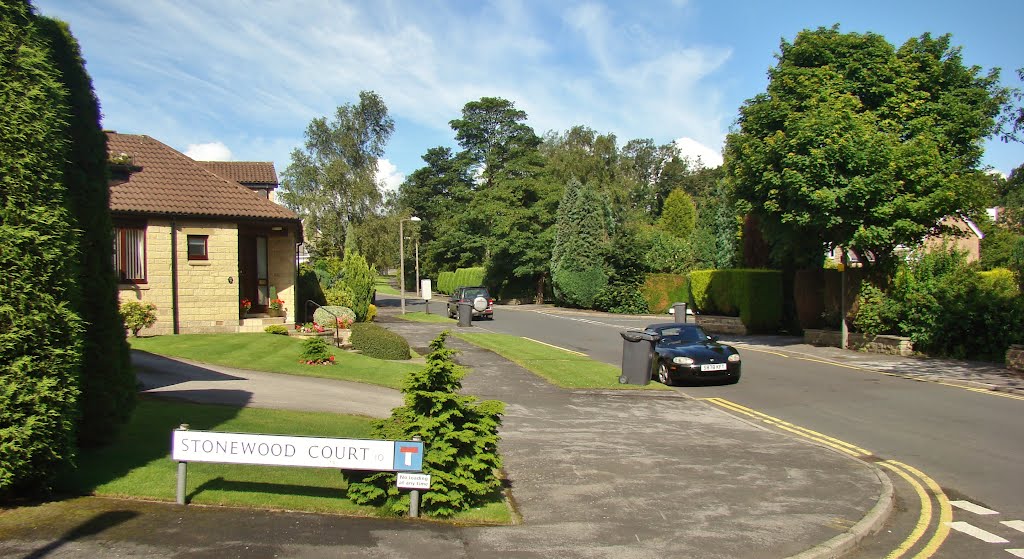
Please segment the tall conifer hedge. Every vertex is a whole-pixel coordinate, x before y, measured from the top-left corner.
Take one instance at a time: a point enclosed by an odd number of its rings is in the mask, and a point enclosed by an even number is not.
[[[84,326],[74,309],[81,303],[77,289],[79,250],[64,183],[64,164],[68,156],[69,143],[66,133],[68,109],[66,92],[29,3],[17,0],[0,0],[0,176],[0,326],[0,495],[44,488],[56,472],[74,456],[76,405]]]
[[[111,441],[121,424],[127,421],[134,407],[136,388],[124,326],[118,311],[116,276],[111,265],[113,228],[109,208],[108,160],[106,137],[100,125],[100,109],[76,41],[65,23],[47,18],[39,18],[38,25],[51,44],[53,58],[69,96],[70,118],[67,131],[71,142],[64,174],[71,208],[81,231],[79,285],[83,293],[76,311],[86,323],[83,353],[78,440],[86,446]]]

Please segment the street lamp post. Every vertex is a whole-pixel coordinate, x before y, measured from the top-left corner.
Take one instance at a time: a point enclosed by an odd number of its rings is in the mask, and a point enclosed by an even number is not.
[[[399,235],[400,243],[400,285],[401,311],[403,315],[406,313],[405,306],[405,293],[404,270],[404,234],[403,225],[405,221],[418,222],[422,220],[415,216],[413,216],[399,221],[400,229]]]

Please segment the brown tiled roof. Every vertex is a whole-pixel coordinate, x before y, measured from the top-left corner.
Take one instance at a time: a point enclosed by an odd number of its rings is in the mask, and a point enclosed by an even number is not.
[[[273,162],[210,161],[196,161],[203,167],[223,178],[244,184],[265,185],[273,188],[279,184]]]
[[[286,208],[263,198],[257,193],[238,183],[218,176],[187,156],[148,136],[107,132],[109,153],[114,154],[127,153],[141,170],[133,173],[127,181],[110,187],[110,207],[112,211],[148,214],[266,219],[298,220],[297,214]]]

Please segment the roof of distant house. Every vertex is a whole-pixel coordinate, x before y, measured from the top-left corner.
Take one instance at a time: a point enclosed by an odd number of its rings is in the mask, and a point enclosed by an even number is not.
[[[215,174],[223,178],[247,185],[251,184],[275,188],[279,184],[276,172],[272,162],[215,161],[196,161],[201,165]]]
[[[110,187],[110,207],[112,211],[148,214],[239,218],[298,220],[298,216],[290,210],[266,199],[247,187],[218,175],[176,150],[148,136],[107,132],[109,153],[114,156],[124,153],[130,157],[134,166],[142,169],[133,172],[126,182]]]

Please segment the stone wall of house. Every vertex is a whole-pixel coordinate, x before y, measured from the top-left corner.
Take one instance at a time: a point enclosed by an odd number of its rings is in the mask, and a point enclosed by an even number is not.
[[[1018,372],[1024,374],[1024,345],[1011,345],[1006,354],[1006,366],[1007,368]]]
[[[236,225],[227,223],[223,224],[194,221],[177,221],[176,226],[176,245],[178,272],[179,333],[217,332],[236,332],[239,325],[238,292],[238,237]],[[138,285],[120,285],[120,301],[136,300],[156,304],[157,323],[140,333],[146,335],[173,333],[171,235],[171,221],[152,219],[147,224],[146,239],[147,283]],[[187,235],[208,235],[208,260],[188,260]]]
[[[706,332],[714,334],[748,335],[747,329],[739,317],[733,317],[709,315],[696,315],[696,323],[703,328]]]
[[[909,338],[897,336],[883,335],[870,338],[858,333],[848,333],[848,348],[873,353],[908,356],[913,354],[913,347]],[[804,329],[804,342],[810,345],[840,347],[841,343],[841,335],[839,331],[829,330]]]
[[[285,322],[292,323],[296,321],[296,294],[295,281],[296,277],[295,268],[296,255],[295,240],[290,232],[284,235],[268,237],[268,247],[269,285],[276,290],[277,297],[285,302]],[[297,304],[301,307],[305,302],[300,300]]]

